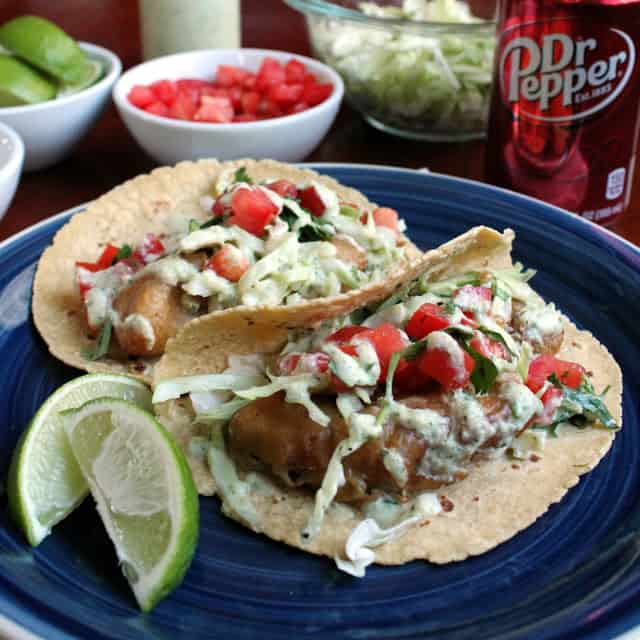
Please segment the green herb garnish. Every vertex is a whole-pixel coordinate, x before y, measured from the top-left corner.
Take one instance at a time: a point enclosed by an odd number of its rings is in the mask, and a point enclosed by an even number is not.
[[[601,395],[597,395],[588,379],[584,376],[582,382],[578,388],[574,389],[562,384],[556,375],[552,374],[548,379],[553,385],[563,391],[563,399],[554,416],[554,423],[548,426],[555,428],[559,423],[568,421],[580,428],[587,426],[587,421],[596,421],[602,424],[606,429],[616,430],[620,428],[611,415],[602,398],[607,393],[608,387]]]
[[[112,266],[122,260],[127,258],[131,256],[133,252],[131,247],[127,244],[124,244],[118,251],[112,263]]]
[[[98,360],[107,353],[111,339],[112,327],[111,317],[107,316],[96,341],[94,345],[84,348],[81,352],[82,357],[87,360],[92,361]]]
[[[330,222],[320,219],[314,220],[312,219],[309,223],[305,225],[298,230],[298,238],[301,243],[308,242],[329,240],[334,236],[333,229]],[[286,222],[290,231],[293,230],[295,224],[299,219],[297,214],[285,204],[279,217]]]
[[[248,174],[245,167],[243,166],[235,171],[234,176],[234,181],[237,183],[244,182],[242,183],[253,184],[253,180],[251,178]]]
[[[477,393],[486,393],[494,383],[498,374],[498,370],[492,360],[482,355],[472,348],[468,342],[462,340],[461,347],[470,354],[475,361],[475,366],[471,375],[471,380]]]

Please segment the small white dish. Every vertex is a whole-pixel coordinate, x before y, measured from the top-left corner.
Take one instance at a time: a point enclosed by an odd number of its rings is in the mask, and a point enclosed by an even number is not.
[[[24,145],[19,135],[10,127],[4,124],[0,123],[0,220],[4,216],[14,196],[20,177],[23,165],[25,153]]]
[[[339,75],[329,67],[316,60],[287,52],[261,49],[217,49],[196,51],[161,57],[139,65],[125,72],[115,86],[113,92],[114,101],[124,122],[139,145],[160,164],[174,164],[180,161],[214,157],[221,160],[239,159],[244,157],[269,158],[289,162],[301,161],[318,145],[334,121],[344,93],[344,85]],[[331,83],[334,87],[332,95],[320,104],[300,113],[255,122],[222,124],[185,121],[156,116],[134,107],[126,97],[134,85],[147,85],[161,79],[199,78],[211,80],[219,64],[237,66],[255,72],[267,55],[285,63],[291,59],[300,60],[323,83]]]
[[[109,98],[112,87],[119,76],[122,68],[120,59],[112,52],[102,47],[87,43],[80,43],[81,48],[92,58],[101,61],[105,67],[105,74],[99,82],[75,94],[31,105],[0,108],[0,122],[4,122],[15,129],[23,139],[26,152],[24,167],[26,172],[46,168],[62,160],[80,140],[100,116]]]

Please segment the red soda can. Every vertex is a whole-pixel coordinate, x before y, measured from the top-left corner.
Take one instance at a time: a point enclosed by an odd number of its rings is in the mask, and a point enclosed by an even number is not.
[[[640,62],[638,58],[640,39],[640,0],[501,0],[486,162],[487,181],[546,201],[600,223],[608,224],[624,211],[629,203],[640,120]]]

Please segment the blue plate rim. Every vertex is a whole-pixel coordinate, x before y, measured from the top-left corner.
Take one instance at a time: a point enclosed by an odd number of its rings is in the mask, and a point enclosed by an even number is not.
[[[427,168],[419,168],[415,169],[401,166],[360,163],[307,162],[294,164],[294,166],[316,170],[320,172],[324,169],[342,170],[346,169],[367,171],[371,170],[429,176],[451,183],[485,188],[493,191],[505,193],[509,198],[531,203],[538,207],[543,206],[561,226],[570,227],[577,230],[588,236],[597,236],[606,240],[608,245],[624,260],[624,256],[620,255],[620,247],[623,246],[640,259],[640,248],[621,236],[606,228],[586,219],[574,215],[567,211],[526,195],[475,180],[432,171]],[[39,230],[83,211],[93,201],[86,201],[44,219],[13,234],[0,242],[0,252],[5,251],[15,243]],[[44,636],[39,636],[6,615],[0,613],[0,637],[9,640],[44,640]],[[616,640],[640,640],[640,614],[631,613],[610,623],[617,628]]]

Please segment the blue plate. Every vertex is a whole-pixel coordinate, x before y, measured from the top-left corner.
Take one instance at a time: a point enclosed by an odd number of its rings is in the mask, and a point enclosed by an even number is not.
[[[202,526],[198,552],[182,586],[150,615],[140,616],[90,500],[74,513],[35,551],[29,548],[7,518],[6,496],[0,506],[0,615],[49,640],[76,637],[99,639],[297,638],[435,638],[439,640],[493,638],[572,638],[584,640],[610,638],[640,623],[640,434],[638,425],[640,362],[640,251],[607,232],[539,202],[473,182],[406,170],[350,165],[326,165],[317,168],[363,191],[374,201],[397,208],[408,222],[411,238],[423,249],[440,243],[480,223],[517,232],[516,258],[540,271],[534,283],[543,296],[556,302],[578,325],[590,329],[613,353],[624,371],[624,427],[604,461],[531,527],[487,554],[443,567],[416,561],[399,567],[372,567],[362,581],[337,572],[330,560],[314,557],[256,535],[221,516],[217,499],[201,500]],[[79,373],[54,361],[36,332],[29,315],[30,284],[39,255],[72,212],[68,212],[28,230],[0,246],[0,424],[0,468],[6,469],[18,436],[44,398],[63,382]]]

